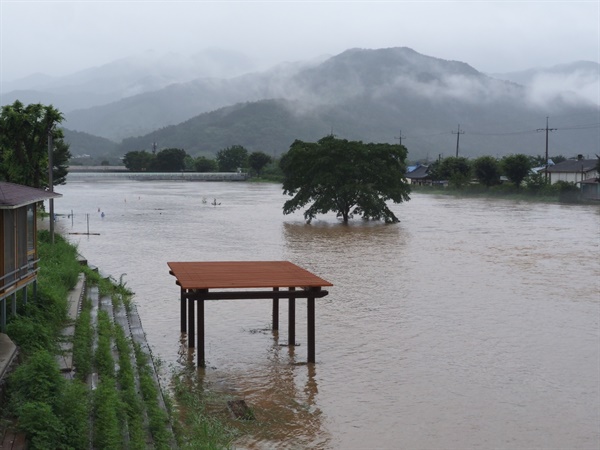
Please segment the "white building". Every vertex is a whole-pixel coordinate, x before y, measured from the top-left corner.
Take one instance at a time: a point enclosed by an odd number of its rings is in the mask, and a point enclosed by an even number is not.
[[[560,181],[575,183],[579,183],[586,180],[597,178],[600,176],[596,168],[599,159],[570,159],[548,167],[547,169],[550,185]],[[546,172],[543,169],[541,173]]]

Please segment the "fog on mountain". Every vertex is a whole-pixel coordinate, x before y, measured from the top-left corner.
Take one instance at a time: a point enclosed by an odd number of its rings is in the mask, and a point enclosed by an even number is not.
[[[66,139],[71,139],[72,154],[106,151],[110,146],[114,155],[134,150],[149,150],[154,142],[161,148],[174,147],[183,148],[191,155],[214,155],[219,149],[241,144],[250,151],[261,151],[276,156],[286,151],[295,139],[314,141],[331,132],[340,137],[368,142],[396,142],[401,131],[411,160],[436,158],[454,154],[457,124],[465,133],[461,140],[461,154],[470,157],[485,155],[501,156],[512,153],[543,154],[545,141],[537,129],[543,127],[548,115],[557,131],[552,136],[552,154],[595,154],[600,137],[598,126],[580,127],[585,124],[597,123],[599,67],[597,63],[583,62],[510,74],[485,75],[464,62],[448,61],[420,54],[409,48],[352,49],[324,60],[278,66],[262,72],[253,72],[252,63],[240,55],[207,51],[187,60],[176,55],[144,55],[89,69],[62,78],[32,77],[4,86],[18,88],[2,95],[4,105],[18,99],[25,103],[53,104],[65,114]]]

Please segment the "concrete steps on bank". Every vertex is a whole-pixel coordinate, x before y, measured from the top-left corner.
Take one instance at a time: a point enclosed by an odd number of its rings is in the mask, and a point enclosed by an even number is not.
[[[68,316],[69,324],[62,331],[60,343],[60,353],[56,356],[56,360],[62,373],[68,378],[72,378],[74,369],[73,364],[73,340],[75,329],[75,325],[81,306],[86,287],[84,274],[80,272],[78,280],[74,288],[69,292],[68,299]]]

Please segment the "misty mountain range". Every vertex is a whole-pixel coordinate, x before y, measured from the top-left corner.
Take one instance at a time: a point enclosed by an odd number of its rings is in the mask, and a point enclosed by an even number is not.
[[[182,147],[191,155],[214,155],[218,150],[233,145],[242,145],[250,151],[264,151],[275,156],[285,152],[295,139],[314,141],[331,133],[343,138],[368,142],[400,142],[408,148],[410,160],[454,156],[459,136],[461,156],[502,155],[513,153],[544,154],[546,134],[537,130],[546,127],[546,116],[551,127],[549,150],[551,155],[592,155],[599,152],[600,134],[599,92],[600,65],[592,62],[582,62],[512,73],[485,75],[464,62],[448,61],[423,55],[409,48],[352,49],[335,56],[310,61],[282,64],[265,71],[256,71],[251,62],[241,54],[210,51],[186,59],[176,55],[151,55],[121,60],[64,77],[54,78],[38,75],[2,85],[2,104],[11,104],[16,98],[25,103],[38,102],[52,104],[65,114],[65,134],[73,154],[120,155],[132,150],[150,150],[155,142],[159,148]]]

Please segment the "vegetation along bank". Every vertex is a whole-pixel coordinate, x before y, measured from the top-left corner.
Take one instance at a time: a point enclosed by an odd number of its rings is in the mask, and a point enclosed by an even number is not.
[[[21,302],[16,316],[8,318],[7,334],[19,349],[19,361],[8,377],[0,421],[0,437],[16,432],[25,438],[28,449],[107,449],[228,448],[238,432],[224,423],[225,415],[207,413],[206,398],[210,395],[197,386],[194,367],[186,367],[170,373],[171,384],[162,391],[154,369],[160,362],[153,359],[144,341],[134,338],[133,329],[139,321],[131,292],[122,281],[101,277],[97,271],[79,262],[76,248],[58,234],[51,244],[50,233],[44,230],[39,232],[40,267],[37,296],[30,295],[26,306]],[[69,319],[67,298],[80,279],[82,273],[86,281],[80,309],[75,320]],[[69,372],[62,371],[58,361],[70,351],[74,370]]]

